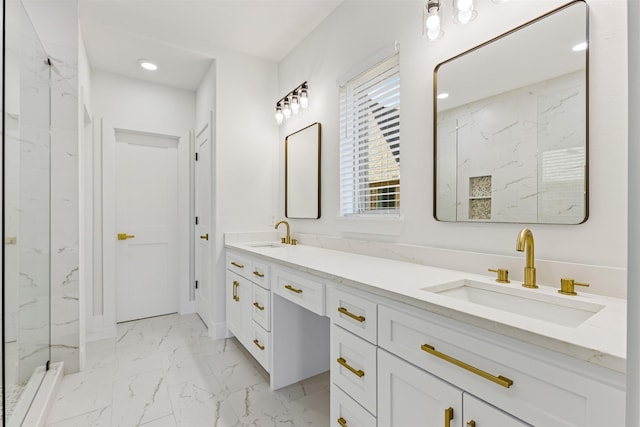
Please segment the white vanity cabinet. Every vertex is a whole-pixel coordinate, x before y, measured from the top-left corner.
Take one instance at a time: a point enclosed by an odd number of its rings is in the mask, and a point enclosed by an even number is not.
[[[265,370],[270,371],[271,338],[270,327],[270,283],[268,263],[243,255],[228,250],[226,260],[226,302],[227,324],[229,331],[233,333],[239,341],[255,358],[262,365]]]
[[[579,360],[526,343],[512,339],[454,320],[408,306],[378,304],[378,341],[380,347],[414,365],[423,371],[479,399],[524,422],[535,426],[554,427],[578,426],[583,427],[624,426],[624,377],[619,374]],[[379,405],[388,404],[383,385],[384,375],[396,368],[386,366],[379,351]],[[379,417],[384,412],[380,406]]]
[[[418,427],[429,426],[438,427],[442,426],[459,427],[525,427],[530,425],[517,419],[450,384],[379,348],[378,389],[378,415],[379,425],[391,427]]]
[[[377,303],[357,293],[344,292],[339,286],[332,286],[327,288],[327,312],[331,319],[331,371],[332,393],[331,401],[332,423],[344,421],[346,426],[357,425],[376,425],[378,376],[377,371]]]
[[[339,283],[356,274],[352,270],[341,276],[328,266],[340,261],[311,264],[327,265],[326,269],[318,272],[277,257],[277,249],[273,253],[274,263],[268,255],[254,257],[242,250],[227,250],[227,322],[229,328],[270,374],[271,388],[277,389],[331,369],[331,425],[346,427],[441,427],[624,427],[625,399],[625,374],[588,361],[583,355],[572,357],[567,349],[550,350],[571,342],[520,328],[516,339],[499,333],[501,326],[480,328],[473,323],[479,318],[432,303],[428,305],[401,294],[368,285],[364,279],[352,285]],[[562,334],[579,333],[567,325]],[[578,351],[590,351],[585,347],[578,347]]]

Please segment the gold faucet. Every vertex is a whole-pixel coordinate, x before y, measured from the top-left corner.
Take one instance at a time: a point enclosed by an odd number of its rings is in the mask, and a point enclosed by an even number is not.
[[[524,270],[524,281],[522,286],[528,288],[538,288],[536,281],[536,270],[534,266],[534,240],[532,231],[528,228],[524,228],[519,233],[516,244],[516,250],[520,252],[525,251],[526,258],[526,262]]]
[[[281,220],[275,224],[275,229],[277,230],[280,224],[285,224],[286,228],[286,237],[282,238],[282,243],[287,244],[291,244],[290,230],[290,226],[288,222],[284,220]]]

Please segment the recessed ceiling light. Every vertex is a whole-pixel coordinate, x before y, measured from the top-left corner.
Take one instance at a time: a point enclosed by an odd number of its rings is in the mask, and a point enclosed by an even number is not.
[[[152,71],[156,71],[159,67],[154,63],[149,60],[145,59],[141,59],[139,60],[138,61],[139,65],[146,70]]]
[[[587,49],[588,45],[588,43],[586,42],[582,42],[577,44],[571,49],[575,52],[583,51]]]
[[[441,93],[437,95],[437,98],[440,99],[445,99],[449,97],[449,94],[447,93]]]

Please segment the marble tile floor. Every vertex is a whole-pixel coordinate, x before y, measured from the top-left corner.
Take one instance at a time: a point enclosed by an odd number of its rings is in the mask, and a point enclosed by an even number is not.
[[[131,427],[135,426],[156,427],[181,426],[188,427],[277,426],[329,426],[329,372],[322,374],[277,391],[270,390],[268,375],[234,338],[215,341],[208,337],[206,328],[197,315],[182,315],[175,314],[119,324],[116,338],[87,343],[87,367],[81,372],[65,376],[60,385],[47,422],[48,427]]]

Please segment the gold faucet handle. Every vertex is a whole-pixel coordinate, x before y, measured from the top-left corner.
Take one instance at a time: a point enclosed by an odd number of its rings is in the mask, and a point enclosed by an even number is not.
[[[286,237],[282,237],[281,239],[281,243],[284,244],[286,243]]]
[[[574,296],[577,295],[574,287],[575,285],[587,287],[591,285],[584,283],[579,283],[574,281],[574,279],[568,278],[561,278],[561,289],[557,292],[561,294]]]
[[[496,282],[503,283],[510,283],[510,281],[508,277],[509,272],[507,269],[503,269],[499,268],[500,269],[488,269],[489,272],[493,272],[498,274],[497,275]]]
[[[293,239],[292,237],[291,241],[291,245],[297,245],[297,239]]]

